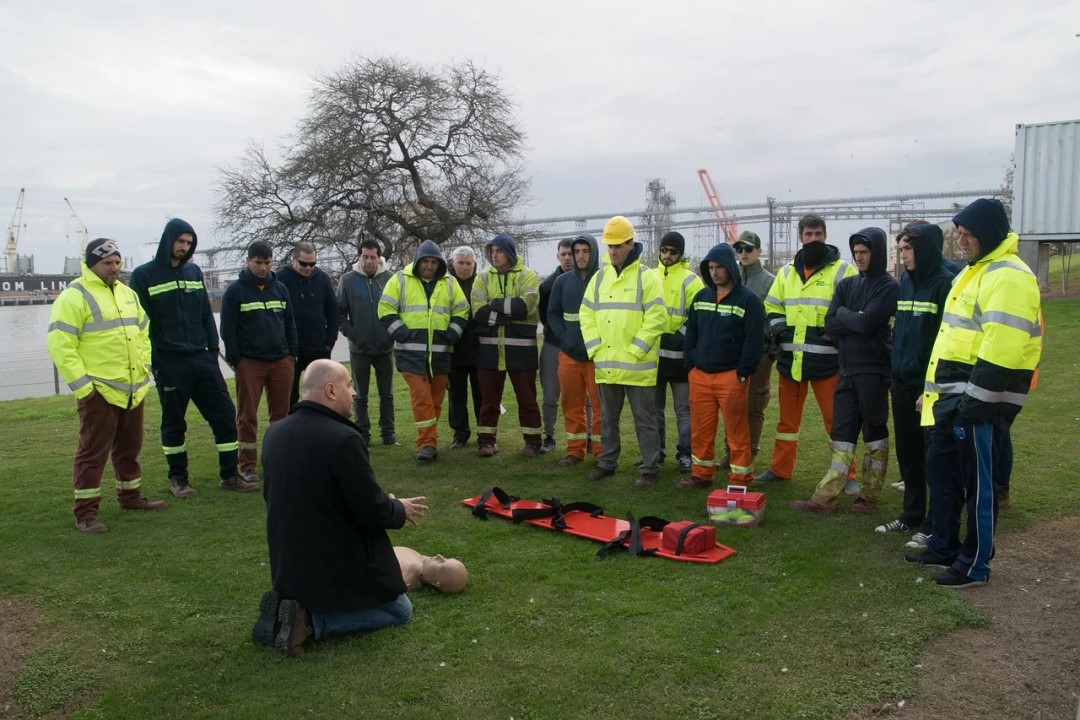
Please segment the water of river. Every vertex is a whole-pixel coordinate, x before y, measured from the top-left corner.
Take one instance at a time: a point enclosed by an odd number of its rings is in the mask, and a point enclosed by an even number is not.
[[[51,306],[46,305],[0,307],[0,341],[7,349],[0,348],[0,401],[32,397],[41,397],[55,394],[54,368],[47,352],[46,335]],[[339,337],[332,354],[333,359],[343,362],[348,362],[348,342]],[[232,377],[232,371],[221,361],[221,367],[225,377]],[[70,394],[62,379],[59,383],[61,394]]]

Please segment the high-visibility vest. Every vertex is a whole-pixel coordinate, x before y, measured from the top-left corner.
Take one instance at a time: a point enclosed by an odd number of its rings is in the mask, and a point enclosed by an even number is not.
[[[436,375],[450,373],[452,347],[463,335],[468,318],[468,304],[458,281],[448,273],[436,281],[429,299],[422,280],[413,273],[413,267],[411,263],[387,282],[378,306],[378,315],[394,342],[395,359],[398,371]]]
[[[945,304],[941,325],[928,365],[922,413],[922,425],[934,425],[934,404],[959,399],[973,417],[1011,421],[1023,406],[1041,355],[1042,336],[1040,291],[1033,273],[1016,254],[1019,238],[1011,232],[1000,245],[974,264],[965,268],[955,279]]]
[[[834,344],[825,339],[824,327],[826,314],[837,284],[843,279],[856,274],[857,270],[845,261],[837,259],[817,269],[805,281],[794,264],[785,265],[778,273],[765,300],[766,322],[774,337],[780,336],[780,354],[777,365],[778,371],[793,380],[798,381],[829,377],[839,372],[838,351]]]
[[[471,301],[478,344],[476,362],[478,368],[498,370],[534,370],[538,368],[537,333],[540,280],[536,272],[524,266],[522,259],[518,258],[516,264],[505,274],[492,267],[477,276],[473,286]],[[497,313],[491,311],[494,300],[501,300]],[[510,317],[508,324],[499,320]]]
[[[603,264],[587,285],[579,313],[579,320],[586,349],[595,365],[596,383],[617,384],[648,387],[655,386],[660,338],[668,324],[668,315],[662,295],[662,286],[655,274],[643,268],[638,260],[633,260],[618,273],[609,263]]]
[[[108,403],[119,407],[130,408],[138,406],[146,395],[151,381],[151,348],[149,338],[149,322],[135,292],[121,282],[107,285],[83,262],[81,278],[72,282],[57,298],[51,308],[47,339],[48,351],[61,376],[78,399],[86,397],[96,389]]]
[[[702,279],[692,271],[687,260],[683,260],[670,267],[660,266],[650,271],[660,280],[662,296],[668,317],[666,327],[661,337],[659,352],[659,372],[657,376],[661,379],[677,378],[686,379],[683,348],[689,307],[693,299],[704,286]]]

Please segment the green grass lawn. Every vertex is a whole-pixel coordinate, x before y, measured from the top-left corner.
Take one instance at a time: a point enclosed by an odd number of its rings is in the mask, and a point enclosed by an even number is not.
[[[908,699],[915,690],[919,653],[930,639],[957,628],[986,623],[958,593],[929,583],[934,572],[902,562],[904,536],[877,536],[872,528],[898,513],[902,495],[888,488],[873,515],[801,516],[787,509],[788,501],[807,496],[827,465],[826,439],[815,404],[808,403],[796,479],[770,491],[766,522],[758,528],[718,528],[718,539],[738,552],[723,564],[705,566],[620,555],[597,561],[595,543],[504,521],[475,519],[458,502],[494,484],[523,497],[591,501],[613,513],[705,520],[705,492],[674,492],[675,473],[669,461],[654,489],[634,490],[632,464],[638,457],[631,427],[623,424],[624,454],[618,475],[598,484],[584,481],[590,463],[568,472],[554,468],[558,453],[530,461],[516,456],[521,442],[509,388],[499,456],[482,462],[473,450],[449,451],[445,419],[441,426],[442,458],[429,467],[413,461],[407,391],[397,382],[399,448],[373,447],[372,462],[383,487],[401,496],[426,494],[431,510],[420,526],[391,533],[396,543],[460,558],[471,572],[464,594],[445,597],[428,588],[412,594],[415,616],[405,627],[322,642],[303,659],[291,660],[249,641],[258,601],[269,582],[262,498],[218,491],[212,437],[192,407],[188,442],[198,496],[157,514],[121,513],[109,498],[102,504],[106,535],[84,536],[73,530],[70,466],[78,429],[70,397],[0,402],[0,496],[2,501],[0,593],[27,601],[40,610],[46,642],[33,653],[15,689],[16,714],[42,718],[58,707],[78,708],[79,718],[322,717],[375,718],[832,718],[868,704]],[[1080,342],[1080,300],[1046,303],[1047,341],[1039,384],[1014,428],[1017,459],[1013,482],[1014,507],[1001,516],[1004,531],[1022,529],[1041,519],[1080,514],[1080,474],[1068,448],[1080,435],[1077,346]],[[147,403],[144,489],[153,498],[167,497],[165,465],[157,440],[158,402],[152,394]],[[776,394],[764,438],[772,443]],[[668,419],[669,449],[674,447],[674,422]]]

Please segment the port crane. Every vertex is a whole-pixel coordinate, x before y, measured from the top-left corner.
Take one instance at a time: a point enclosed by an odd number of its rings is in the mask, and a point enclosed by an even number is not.
[[[75,211],[68,198],[65,197],[64,200],[70,212],[70,219],[74,222],[78,238],[79,237],[80,249],[84,254],[89,241],[89,232],[87,227]]]
[[[11,222],[8,227],[5,253],[6,265],[5,272],[10,273],[16,273],[19,271],[18,264],[18,244],[19,236],[23,227],[22,219],[22,215],[25,193],[25,188],[21,188],[19,194],[15,212]]]
[[[737,219],[728,216],[707,169],[698,169],[698,175],[707,197],[717,219],[719,226],[725,237],[726,242],[733,244],[738,236]]]

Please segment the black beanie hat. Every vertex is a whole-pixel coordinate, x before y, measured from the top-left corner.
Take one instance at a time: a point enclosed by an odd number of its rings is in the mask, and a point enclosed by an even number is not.
[[[679,232],[671,231],[664,235],[661,239],[659,247],[671,247],[677,249],[681,255],[685,253],[685,239]]]
[[[1008,218],[1003,204],[997,199],[981,198],[971,203],[957,214],[953,219],[953,223],[958,226],[963,226],[973,234],[979,242],[981,250],[981,257],[985,256],[1001,244],[1010,231]]]
[[[85,261],[87,266],[92,268],[97,262],[109,256],[113,255],[122,256],[119,248],[115,241],[105,238],[96,238],[87,245],[85,253]]]

